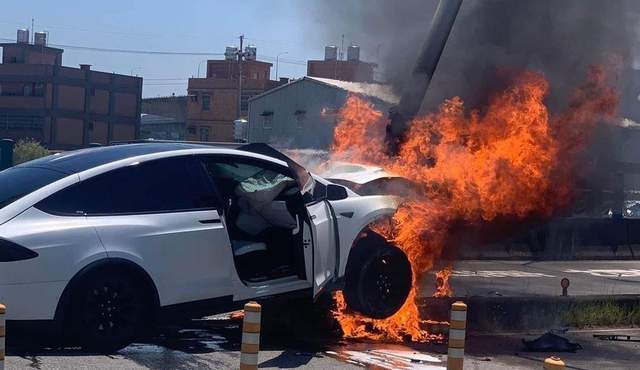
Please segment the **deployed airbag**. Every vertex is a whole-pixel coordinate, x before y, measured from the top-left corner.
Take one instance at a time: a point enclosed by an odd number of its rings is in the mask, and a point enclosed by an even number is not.
[[[290,229],[294,229],[298,226],[295,218],[291,214],[287,208],[286,202],[278,200],[277,201],[273,201],[262,209],[259,213],[265,219],[272,225],[284,228]]]

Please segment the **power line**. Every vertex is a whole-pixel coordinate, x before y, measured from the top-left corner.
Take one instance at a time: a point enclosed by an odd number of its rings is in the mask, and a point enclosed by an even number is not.
[[[191,52],[175,51],[144,50],[128,49],[99,48],[95,47],[74,45],[59,44],[48,44],[48,46],[73,50],[88,51],[103,53],[137,54],[152,55],[163,55],[186,56],[224,56],[224,53]],[[280,63],[290,64],[302,66],[306,66],[308,62],[298,59],[280,58]],[[266,55],[262,55],[261,59],[272,62],[276,61],[276,57]],[[0,37],[0,41],[14,41],[14,39]]]
[[[74,45],[60,44],[48,44],[48,46],[73,50],[99,52],[130,54],[161,55],[184,56],[224,56],[224,53],[191,52],[162,51],[148,50],[126,49],[100,48]],[[297,65],[306,66],[306,62],[304,60],[300,60],[285,58],[280,58],[280,62],[283,63]],[[268,61],[276,61],[276,57],[268,56],[261,56],[261,59]],[[0,38],[1,41],[14,41],[13,39],[7,38]]]
[[[97,52],[110,52],[114,53],[137,54],[162,55],[170,55],[193,56],[223,56],[225,53],[197,52],[187,52],[165,51],[144,50],[126,49],[100,48],[83,46],[60,44],[47,44],[47,46],[69,49],[74,50],[81,50]],[[4,38],[0,38],[0,40],[5,41],[14,41],[14,39]]]
[[[147,77],[143,78],[148,81],[186,81],[189,79],[185,78],[145,78]]]
[[[110,52],[114,53],[135,54],[160,55],[169,55],[192,56],[223,56],[224,53],[196,52],[185,52],[163,51],[144,50],[124,49],[99,48],[93,47],[79,46],[59,44],[49,44],[50,46],[74,50],[82,50],[98,52]]]
[[[175,83],[145,83],[143,78],[143,84],[146,86],[178,86],[182,85],[182,86],[187,84],[187,82]]]

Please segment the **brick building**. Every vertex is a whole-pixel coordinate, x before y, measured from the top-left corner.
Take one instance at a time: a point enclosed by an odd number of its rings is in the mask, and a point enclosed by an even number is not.
[[[187,123],[187,105],[188,97],[184,95],[180,96],[173,95],[173,96],[146,98],[142,99],[142,109],[140,135],[140,139],[154,138],[152,139],[175,140],[184,140]]]
[[[310,77],[315,77],[354,82],[374,83],[374,70],[377,64],[365,62],[360,60],[360,50],[358,46],[350,46],[347,50],[347,60],[339,60],[336,46],[327,46],[325,49],[325,60],[309,60],[307,63],[307,75]]]
[[[111,141],[136,139],[138,135],[140,121],[142,78],[95,71],[90,69],[90,65],[82,65],[78,68],[61,66],[63,50],[46,46],[46,40],[40,39],[38,44],[30,44],[27,39],[20,42],[0,44],[3,50],[0,68],[0,138],[34,138],[50,149],[70,149],[82,147],[92,142],[107,143]]]
[[[207,65],[207,71],[206,78],[190,78],[188,84],[187,120],[188,124],[185,138],[189,140],[204,141],[233,141],[233,121],[239,118],[237,114],[238,104],[238,84],[239,68],[237,60],[227,59],[223,60],[208,60]],[[254,60],[245,60],[242,67],[243,84],[240,108],[240,117],[246,117],[248,110],[248,99],[280,85],[279,81],[270,80],[271,63]]]

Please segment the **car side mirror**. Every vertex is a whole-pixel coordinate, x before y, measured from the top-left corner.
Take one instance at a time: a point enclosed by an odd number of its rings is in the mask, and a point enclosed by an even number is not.
[[[326,192],[326,196],[327,200],[332,201],[342,200],[348,198],[348,194],[346,188],[342,186],[334,184],[328,184],[327,187]]]

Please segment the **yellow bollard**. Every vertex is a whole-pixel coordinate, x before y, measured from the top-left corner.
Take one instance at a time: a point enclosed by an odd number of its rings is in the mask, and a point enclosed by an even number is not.
[[[5,356],[5,345],[6,327],[6,323],[5,319],[6,307],[0,303],[0,370],[4,370]]]
[[[244,314],[242,340],[241,349],[240,370],[257,370],[258,366],[259,343],[260,337],[261,311],[261,306],[255,302],[248,302],[244,307]]]
[[[553,356],[546,359],[545,358],[543,369],[548,370],[564,370],[565,368],[565,364],[559,357]]]
[[[451,316],[449,333],[448,346],[447,369],[450,370],[462,370],[463,368],[466,326],[467,306],[464,302],[459,301],[452,303],[451,312]]]

